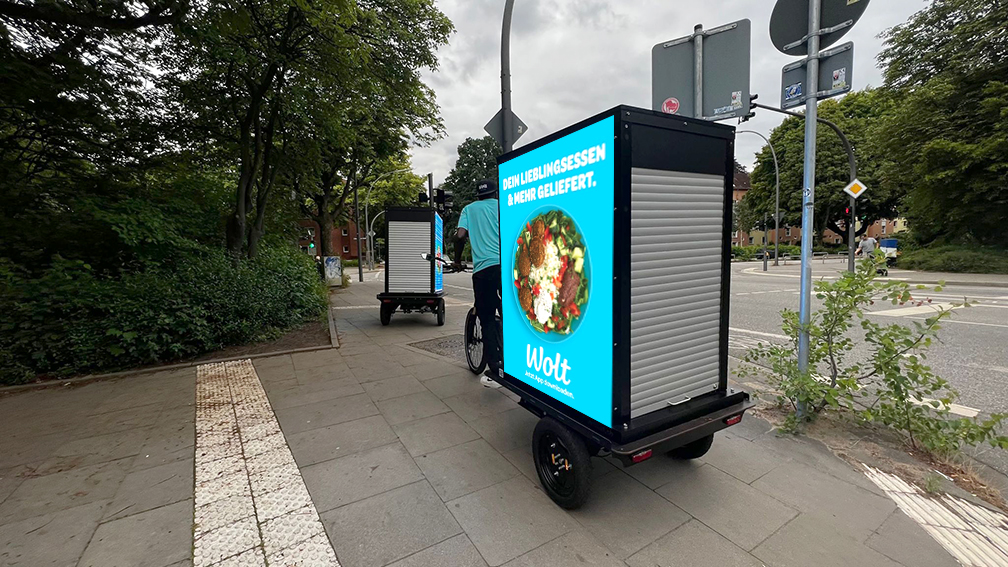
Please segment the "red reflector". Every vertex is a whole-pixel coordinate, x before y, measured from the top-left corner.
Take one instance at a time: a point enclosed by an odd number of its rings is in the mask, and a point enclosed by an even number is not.
[[[638,463],[643,461],[651,457],[653,453],[651,449],[647,449],[636,454],[631,457],[632,463]]]
[[[738,414],[725,419],[724,423],[730,426],[739,423],[742,419],[742,414]]]
[[[383,303],[391,303],[391,300],[383,300]]]
[[[428,300],[427,303],[429,304],[433,304],[436,302],[433,300]]]

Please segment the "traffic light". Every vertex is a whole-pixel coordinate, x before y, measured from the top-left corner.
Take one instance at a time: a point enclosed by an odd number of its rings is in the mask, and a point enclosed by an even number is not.
[[[754,110],[751,110],[747,115],[741,117],[740,122],[746,122],[757,115]],[[759,94],[750,94],[750,106],[752,106],[752,103],[758,99]]]
[[[436,206],[442,210],[446,210],[450,209],[453,203],[453,196],[452,192],[443,189],[439,187],[434,190],[434,201]]]
[[[845,215],[848,216],[850,215],[851,211],[849,206],[847,207],[845,207]]]
[[[428,194],[424,191],[420,191],[418,194],[418,205],[423,206],[429,202],[429,198]]]

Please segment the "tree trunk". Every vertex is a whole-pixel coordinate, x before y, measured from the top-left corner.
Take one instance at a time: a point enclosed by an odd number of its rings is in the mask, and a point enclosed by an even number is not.
[[[332,237],[333,221],[332,215],[325,211],[317,220],[319,227],[319,233],[320,251],[323,258],[329,256],[334,256],[333,251]]]

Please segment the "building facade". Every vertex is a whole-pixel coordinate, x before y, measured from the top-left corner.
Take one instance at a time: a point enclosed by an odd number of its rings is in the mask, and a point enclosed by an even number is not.
[[[333,228],[331,233],[332,253],[340,257],[344,260],[355,260],[360,258],[354,231],[356,226],[352,221],[342,226]],[[299,244],[302,251],[314,255],[321,255],[321,245],[318,224],[313,221],[305,219],[298,222],[305,230]],[[360,240],[362,248],[366,254],[366,237],[362,231]]]

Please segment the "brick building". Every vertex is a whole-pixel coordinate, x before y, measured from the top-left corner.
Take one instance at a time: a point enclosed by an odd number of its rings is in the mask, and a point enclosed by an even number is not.
[[[331,233],[332,253],[339,256],[344,260],[358,259],[359,257],[354,231],[356,225],[352,221],[342,226],[333,228]],[[299,221],[299,225],[305,228],[305,235],[300,239],[299,244],[303,252],[321,255],[321,245],[319,237],[318,223],[305,219]],[[361,246],[366,254],[366,237],[362,231],[361,236]],[[316,245],[313,250],[309,245],[312,241]]]

